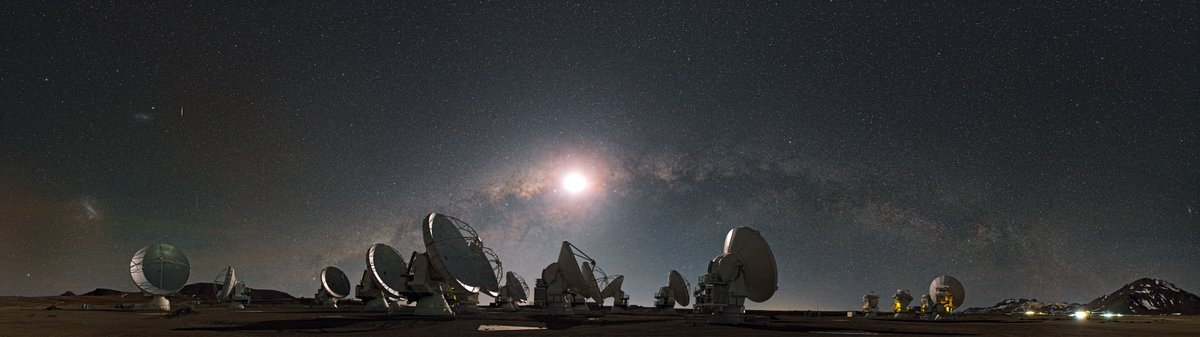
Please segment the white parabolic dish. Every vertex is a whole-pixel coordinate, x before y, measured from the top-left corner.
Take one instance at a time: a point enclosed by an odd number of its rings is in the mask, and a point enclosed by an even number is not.
[[[930,297],[937,301],[939,300],[937,296],[937,288],[944,286],[948,286],[953,299],[952,304],[955,309],[961,306],[965,298],[965,287],[955,278],[948,275],[942,275],[935,278],[931,283],[929,290]]]
[[[164,243],[155,243],[142,248],[133,256],[130,266],[130,273],[136,285],[146,293],[154,295],[170,295],[179,291],[186,283],[190,275],[190,264],[182,251],[172,245]]]
[[[376,282],[380,284],[390,295],[397,297],[401,296],[400,290],[404,289],[405,283],[403,276],[408,273],[408,267],[404,260],[394,248],[385,244],[377,243],[372,246],[369,250],[366,257],[368,270],[372,275]]]
[[[335,298],[343,298],[349,295],[351,286],[350,281],[343,271],[335,267],[331,266],[322,269],[321,274],[322,286],[325,291]]]
[[[566,287],[586,296],[589,291],[577,260],[571,245],[568,241],[564,241],[561,247],[559,256],[557,262],[557,266],[561,275],[563,276]]]
[[[672,270],[670,273],[668,286],[676,301],[682,306],[686,306],[690,304],[689,291],[689,285],[679,272]]]
[[[485,292],[493,297],[498,296],[500,274],[487,255],[481,241],[471,227],[461,220],[440,213],[431,213],[424,222],[423,236],[430,262],[438,274],[445,276],[452,287],[470,292]]]
[[[528,298],[528,286],[523,279],[517,274],[511,271],[506,273],[506,286],[510,287],[511,294],[514,298],[513,299],[517,301],[526,301]]]
[[[726,257],[732,254],[737,256],[742,261],[741,275],[744,279],[745,287],[747,291],[747,298],[756,302],[765,302],[777,291],[778,279],[777,265],[771,249],[766,241],[757,230],[747,227],[738,227],[731,230],[726,236],[723,252]],[[727,264],[722,261],[722,268]]]

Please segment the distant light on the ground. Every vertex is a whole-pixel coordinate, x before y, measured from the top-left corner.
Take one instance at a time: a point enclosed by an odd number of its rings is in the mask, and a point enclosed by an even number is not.
[[[1034,311],[1027,311],[1024,313],[1028,316],[1032,316],[1038,314]]]
[[[1074,317],[1077,319],[1086,319],[1088,316],[1088,312],[1086,311],[1078,311],[1074,313]]]

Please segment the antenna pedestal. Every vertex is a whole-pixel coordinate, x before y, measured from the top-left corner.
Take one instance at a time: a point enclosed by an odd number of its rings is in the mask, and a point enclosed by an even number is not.
[[[478,306],[479,300],[479,293],[471,293],[469,294],[457,294],[456,296],[458,300],[454,306],[454,312],[460,314],[479,314],[481,311]]]
[[[373,297],[365,303],[366,311],[377,312],[385,312],[390,310],[389,305],[384,297]]]
[[[314,298],[318,304],[320,306],[334,309],[338,308],[337,304],[338,298],[331,296],[328,292],[323,289],[319,289]]]
[[[164,296],[160,295],[155,295],[148,303],[146,307],[146,311],[160,311],[169,312],[171,309],[170,303]]]
[[[511,302],[504,302],[500,304],[500,308],[505,311],[510,312],[516,312],[520,310],[519,306],[514,303],[510,301]]]
[[[612,308],[613,311],[623,311],[628,308],[628,304],[629,296],[622,290],[617,290],[614,296],[614,302]]]
[[[414,312],[415,315],[420,316],[446,316],[453,317],[454,314],[444,296],[439,293],[435,293],[427,296],[424,296],[418,299]]]
[[[577,294],[570,295],[572,307],[572,311],[577,315],[586,315],[590,313],[590,310],[587,304],[586,299],[584,296]]]

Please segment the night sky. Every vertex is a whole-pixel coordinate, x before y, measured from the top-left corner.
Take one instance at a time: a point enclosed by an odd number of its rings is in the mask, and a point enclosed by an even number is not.
[[[357,284],[371,243],[388,243],[403,253],[422,250],[419,221],[431,211],[444,212],[471,223],[510,269],[532,283],[567,239],[582,249],[610,274],[623,274],[633,304],[649,305],[673,268],[695,284],[733,226],[750,226],[762,232],[777,255],[780,289],[770,301],[750,308],[854,309],[869,290],[888,297],[898,288],[921,293],[938,274],[955,275],[967,288],[966,306],[986,306],[1011,296],[1083,303],[1141,277],[1163,278],[1195,293],[1200,289],[1200,5],[1192,1],[1139,3],[1124,1],[1055,5],[1020,1],[943,3],[839,1],[769,3],[566,1],[458,4],[317,2],[225,4],[185,1],[124,5],[98,1],[70,4],[0,2],[0,295],[52,295],[101,287],[135,291],[127,269],[130,257],[143,245],[162,241],[181,247],[192,262],[191,282],[210,282],[229,264],[248,285],[312,297],[321,267],[341,267]],[[586,176],[588,187],[570,194],[560,182],[573,171]]]

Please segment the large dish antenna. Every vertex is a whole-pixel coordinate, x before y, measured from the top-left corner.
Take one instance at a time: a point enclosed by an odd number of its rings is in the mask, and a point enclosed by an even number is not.
[[[345,298],[350,294],[351,286],[350,281],[345,273],[337,267],[329,266],[321,270],[322,289],[330,295],[336,298]]]
[[[682,276],[679,272],[672,270],[669,276],[669,280],[668,287],[677,303],[681,306],[686,306],[690,304],[690,299],[689,294],[691,286]]]
[[[746,227],[737,227],[727,233],[723,247],[723,253],[709,262],[708,273],[701,277],[695,307],[697,313],[712,314],[709,322],[721,324],[741,324],[745,309],[743,300],[748,299],[755,302],[763,302],[771,298],[778,287],[778,270],[772,250],[759,231]]]
[[[579,264],[576,258],[576,248],[567,241],[564,241],[561,247],[557,262],[557,267],[559,274],[563,279],[568,289],[574,290],[576,293],[586,294],[587,289],[585,280]],[[590,263],[595,261],[588,258]]]
[[[607,275],[597,266],[593,267],[589,262],[585,261],[581,263],[581,272],[583,276],[585,285],[585,296],[593,299],[599,302],[603,302],[603,297],[601,297],[601,287],[607,287]],[[597,273],[601,275],[597,277]],[[604,285],[600,284],[603,281]]]
[[[404,260],[396,250],[390,246],[380,243],[376,243],[370,248],[366,256],[368,269],[373,279],[386,293],[392,297],[400,297],[406,281],[404,276],[408,274],[408,267]]]
[[[677,303],[682,306],[686,306],[690,304],[689,291],[690,293],[690,285],[682,276],[678,271],[672,270],[668,276],[668,285],[660,288],[655,295],[655,306],[667,313],[675,314],[674,307]]]
[[[145,293],[153,297],[147,306],[146,310],[170,311],[170,304],[164,297],[176,293],[185,285],[190,275],[190,264],[182,251],[174,246],[166,243],[155,243],[142,248],[133,255],[130,265],[130,274],[135,284]]]
[[[756,302],[763,302],[769,299],[777,289],[778,281],[777,265],[772,251],[768,244],[758,231],[747,227],[739,227],[732,230],[727,234],[723,250],[725,256],[736,255],[740,260],[740,276],[744,279],[747,293],[746,298]]]
[[[237,281],[235,274],[235,270],[230,266],[222,270],[213,283],[217,301],[223,301],[229,297],[233,290],[233,285],[235,285]]]
[[[937,277],[930,283],[929,294],[935,303],[935,312],[939,314],[949,314],[962,305],[965,298],[965,288],[958,279],[948,275],[942,275]]]
[[[500,289],[499,280],[504,274],[499,260],[491,250],[484,247],[475,230],[468,224],[456,218],[438,213],[431,213],[424,222],[422,232],[431,266],[454,289],[460,289],[467,293],[485,293],[493,297],[497,296]]]
[[[321,286],[314,297],[321,305],[333,308],[337,308],[337,301],[350,295],[351,287],[350,281],[345,273],[337,267],[329,266],[322,269],[320,273],[321,282]]]
[[[509,311],[515,311],[519,310],[518,303],[528,301],[529,287],[522,277],[514,272],[508,271],[505,276],[505,284],[501,289],[500,296],[495,299],[502,309]]]

